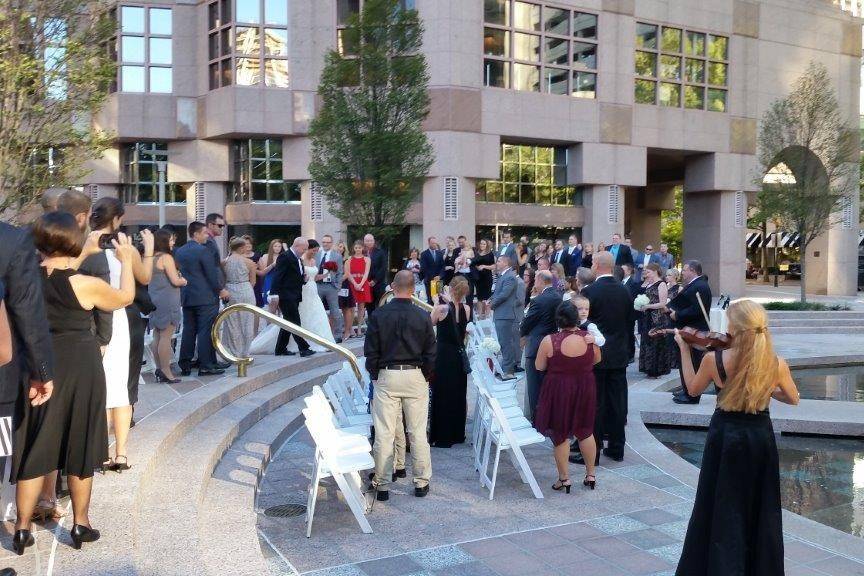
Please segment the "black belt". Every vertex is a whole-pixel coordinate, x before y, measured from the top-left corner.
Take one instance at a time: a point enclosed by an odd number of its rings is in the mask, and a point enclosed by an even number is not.
[[[405,364],[394,364],[392,365],[388,365],[383,368],[385,370],[398,370],[402,371],[407,370],[413,370],[421,368],[415,365]]]

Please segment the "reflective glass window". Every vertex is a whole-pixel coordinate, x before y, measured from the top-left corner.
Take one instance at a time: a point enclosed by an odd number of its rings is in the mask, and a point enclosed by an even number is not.
[[[540,90],[540,68],[536,66],[514,63],[513,68],[513,88],[517,90],[526,91],[534,91],[536,92]]]
[[[145,46],[144,37],[132,36],[122,36],[121,47],[123,62],[138,63],[145,63]]]
[[[149,38],[149,57],[150,63],[163,64],[172,64],[172,40],[169,38]]]
[[[513,48],[514,56],[517,60],[536,61],[540,61],[540,36],[531,34],[518,33],[514,33]]]
[[[546,67],[544,71],[544,91],[553,94],[566,95],[568,92],[568,78],[570,73],[568,69]]]
[[[267,28],[265,32],[264,44],[265,48],[265,54],[271,56],[287,56],[288,52],[287,45],[287,30],[283,29]]]
[[[484,0],[484,22],[497,25],[510,26],[510,0]]]
[[[569,61],[569,56],[568,51],[569,45],[569,41],[565,39],[553,37],[546,37],[544,49],[544,61],[546,64],[567,65]]]
[[[597,16],[593,14],[583,13],[574,13],[573,26],[573,35],[578,38],[589,39],[597,39]]]
[[[159,35],[165,35],[170,36],[172,33],[172,13],[171,9],[153,8],[149,8],[149,16],[150,34]]]
[[[236,0],[236,21],[239,23],[261,23],[260,6],[260,0]]]
[[[256,58],[236,58],[235,77],[237,85],[248,86],[256,85],[261,82],[260,69],[260,60]]]
[[[486,27],[484,30],[484,54],[505,57],[509,57],[510,53],[510,32],[504,30]]]
[[[543,11],[544,30],[549,33],[561,35],[569,35],[570,31],[570,11],[562,9],[550,7],[545,7]]]
[[[125,33],[144,34],[145,28],[144,7],[139,7],[123,6],[121,9],[121,32]]]
[[[641,23],[637,23],[636,28],[636,44],[637,48],[652,49],[657,49],[657,31],[658,27],[655,25]]]
[[[514,4],[514,13],[513,17],[514,23],[514,27],[518,29],[536,31],[540,31],[541,27],[540,10],[540,6],[532,3],[522,2],[517,0]]]
[[[643,104],[656,104],[656,82],[640,79],[636,79],[634,83],[635,85],[635,102]]]
[[[149,68],[149,82],[150,92],[157,93],[170,93],[173,91],[172,80],[172,69],[169,67],[156,67],[154,66]]]
[[[658,96],[659,105],[673,107],[680,107],[680,85],[670,83],[663,82],[659,83]]]
[[[264,8],[265,14],[264,23],[267,24],[287,26],[288,22],[288,0],[264,0]]]
[[[121,68],[121,84],[123,92],[145,92],[145,66],[137,66],[123,65]]]
[[[492,87],[509,88],[510,84],[509,79],[509,69],[510,63],[496,60],[487,60],[484,61],[484,85]]]

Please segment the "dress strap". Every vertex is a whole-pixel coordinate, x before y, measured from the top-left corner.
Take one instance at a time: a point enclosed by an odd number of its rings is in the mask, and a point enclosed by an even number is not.
[[[725,384],[727,376],[723,362],[722,350],[714,350],[715,357],[715,361],[719,375],[721,380],[721,384]]]

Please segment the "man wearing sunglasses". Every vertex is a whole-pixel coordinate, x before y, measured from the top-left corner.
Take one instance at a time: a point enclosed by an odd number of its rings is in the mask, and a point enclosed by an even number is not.
[[[217,274],[220,289],[219,298],[226,303],[230,295],[225,286],[225,278],[224,271],[221,264],[222,260],[222,256],[218,246],[216,238],[222,236],[226,223],[223,215],[216,213],[211,213],[206,216],[205,221],[206,230],[208,238],[204,245],[211,257]],[[224,362],[218,362],[218,358],[216,365],[218,369],[226,369],[230,367],[230,363]]]

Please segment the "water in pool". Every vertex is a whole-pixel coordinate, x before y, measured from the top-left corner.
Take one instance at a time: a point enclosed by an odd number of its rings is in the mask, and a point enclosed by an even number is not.
[[[850,366],[846,367],[838,367],[803,369],[794,369],[792,373],[799,390],[802,399],[860,402],[864,402],[864,366]],[[716,392],[711,386],[707,393],[712,394]]]
[[[817,437],[778,436],[777,440],[780,462],[781,496],[783,508],[837,529],[864,538],[864,440]],[[674,452],[692,464],[700,467],[707,432],[702,430],[662,427],[650,427],[654,436]]]

